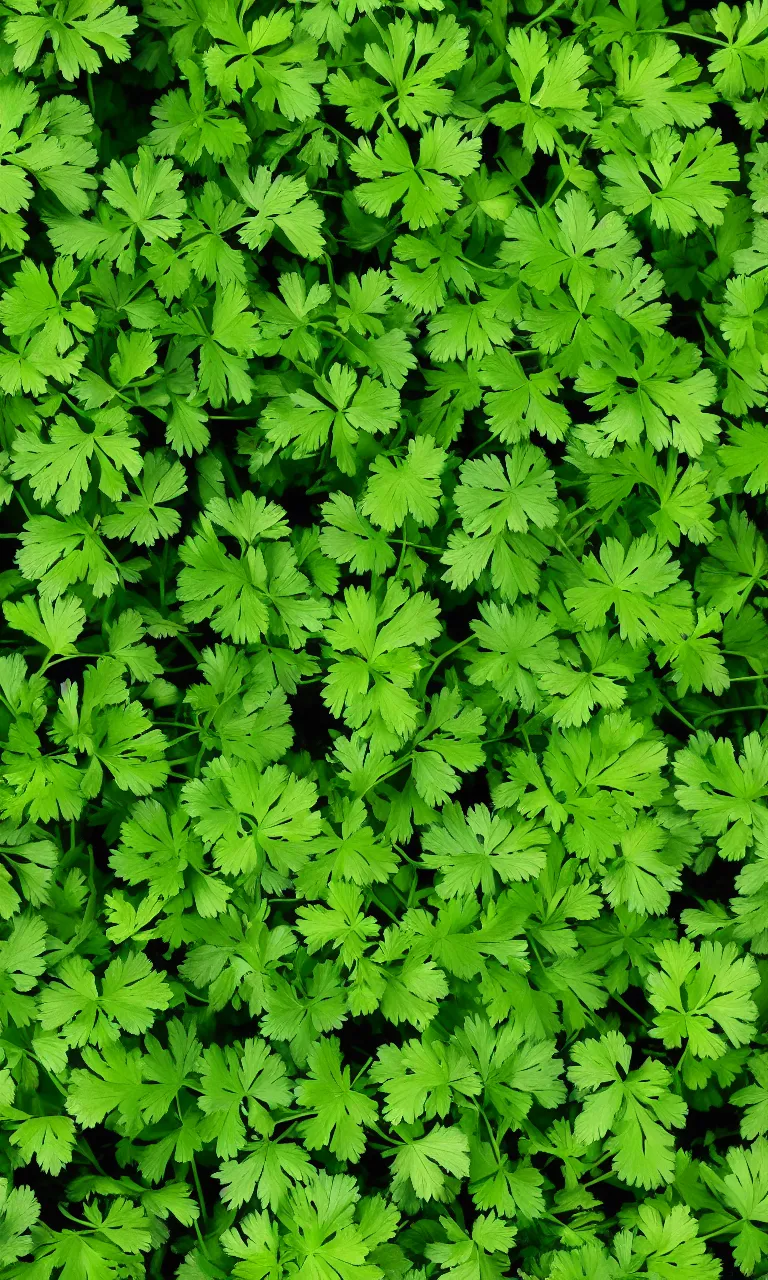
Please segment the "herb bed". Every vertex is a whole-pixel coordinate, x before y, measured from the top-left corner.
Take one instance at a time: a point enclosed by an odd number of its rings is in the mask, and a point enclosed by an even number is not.
[[[314,2],[0,0],[0,1276],[28,1280],[282,1280],[713,1280],[768,1275],[768,988],[767,586],[768,392],[768,0],[702,10],[657,0]]]

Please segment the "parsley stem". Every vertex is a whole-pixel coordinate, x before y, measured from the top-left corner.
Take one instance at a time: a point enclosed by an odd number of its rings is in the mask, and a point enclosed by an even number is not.
[[[768,706],[761,704],[750,704],[748,705],[727,707],[715,710],[702,717],[702,722],[715,718],[721,715],[727,715],[733,712],[740,712],[768,711]]]
[[[624,1000],[622,996],[616,993],[613,993],[612,998],[618,1003],[645,1027],[650,1028],[651,1024],[640,1014],[630,1006],[628,1002]]]
[[[394,923],[399,925],[400,921],[397,915],[396,915],[371,892],[371,898],[372,904],[376,906],[388,916]]]
[[[564,544],[568,547],[602,520],[602,514],[601,514],[584,523]]]
[[[363,1065],[356,1073],[352,1080],[353,1085],[359,1078],[367,1069],[371,1064],[374,1060],[374,1057],[369,1057]]]
[[[202,662],[202,655],[196,647],[185,635],[180,633],[176,638],[195,660],[195,666],[199,666]]]
[[[274,1124],[279,1125],[287,1123],[291,1126],[304,1119],[313,1117],[317,1115],[317,1109],[303,1110],[305,1111],[292,1112],[285,1116],[276,1119]]]
[[[76,1145],[76,1149],[82,1152],[101,1176],[107,1176],[104,1170],[95,1155],[89,1143],[81,1136]]]
[[[536,211],[540,213],[540,207],[537,201],[530,194],[522,181],[523,180],[518,180],[516,185],[518,186],[525,196],[527,200],[531,203]]]
[[[81,406],[71,399],[65,392],[61,392],[60,395],[63,402],[75,413],[81,416],[87,416]]]
[[[502,1163],[502,1155],[497,1140],[490,1122],[481,1104],[475,1103],[476,1108],[479,1114],[482,1118],[486,1126],[491,1146],[496,1160],[500,1166]]]
[[[410,763],[411,757],[410,753],[399,761],[395,761],[392,767],[377,778],[362,792],[359,798],[362,799],[372,790],[382,782],[394,776]]]
[[[349,341],[349,335],[344,333],[331,323],[322,321],[316,321],[314,324],[316,328],[321,329],[334,335],[337,339],[341,339],[343,341]]]
[[[426,687],[437,669],[444,660],[470,643],[474,641],[474,635],[466,638],[442,653],[432,664],[427,673],[425,687]]]
[[[551,194],[547,199],[543,207],[545,209],[551,206],[555,201],[569,179],[565,173],[556,186]]]
[[[430,553],[444,555],[444,548],[439,548],[426,544],[410,543],[407,539],[387,538],[389,542],[397,544],[403,543],[415,550]]]
[[[656,34],[666,36],[673,34],[678,34],[690,38],[696,39],[722,47],[725,42],[709,36],[696,32],[691,29],[681,30],[680,27],[671,26],[666,28],[638,31],[637,35]]]
[[[28,508],[24,499],[18,489],[14,489],[14,495],[21,506],[28,520],[32,519],[31,513]]]
[[[238,500],[242,498],[242,490],[233,467],[226,453],[219,456],[223,469],[229,481],[236,498]]]
[[[411,858],[399,844],[394,844],[393,847],[398,854],[407,862],[411,865],[419,869],[424,869],[424,864]]]
[[[560,545],[565,554],[571,558],[574,562],[576,564],[580,566],[580,561],[571,550],[569,546],[556,530],[554,534],[556,540]]]
[[[587,502],[578,507],[572,511],[566,513],[563,523],[563,529],[574,519],[584,511],[593,509],[591,503]]]
[[[26,1048],[21,1045],[17,1045],[16,1048],[26,1057],[32,1060],[38,1066],[40,1066],[59,1092],[65,1097],[69,1096],[66,1088],[52,1071],[44,1065],[40,1059],[34,1051],[34,1046],[31,1050]]]
[[[521,29],[524,31],[531,27],[543,22],[549,17],[563,7],[563,0],[555,0],[555,2],[542,12],[530,19],[528,23],[524,24]]]
[[[735,1222],[730,1222],[715,1230],[698,1236],[698,1239],[705,1241],[727,1232],[735,1230],[738,1224]]]
[[[47,670],[61,663],[73,660],[79,658],[87,660],[98,660],[102,658],[113,656],[109,652],[95,653],[91,653],[79,651],[75,651],[56,658],[49,662],[44,663],[45,670]]]
[[[59,1205],[59,1212],[70,1221],[87,1228],[88,1229],[93,1230],[92,1224],[88,1223],[85,1219],[79,1218],[71,1213],[61,1205]]]
[[[197,1217],[194,1221],[194,1228],[201,1250],[207,1259],[210,1257],[205,1240],[201,1232]]]
[[[395,572],[395,578],[399,578],[409,544],[407,538],[403,537],[401,540],[401,547],[397,565]]]
[[[203,1194],[195,1159],[193,1153],[190,1156],[190,1162],[193,1174],[193,1177],[198,1198],[199,1205],[204,1219],[208,1218],[207,1208]]]
[[[203,1004],[208,1005],[208,999],[194,992],[178,981],[178,979],[174,978],[174,985],[179,987],[187,996]]]
[[[376,1122],[371,1122],[369,1126],[372,1130],[378,1134],[387,1145],[389,1148],[397,1144],[392,1138],[385,1134]]]
[[[461,261],[472,268],[489,274],[495,277],[500,274],[501,268],[497,267],[490,267],[479,263],[462,254],[457,255]]]
[[[674,705],[664,695],[660,694],[660,700],[664,706],[692,732],[696,732],[696,726],[691,723]]]

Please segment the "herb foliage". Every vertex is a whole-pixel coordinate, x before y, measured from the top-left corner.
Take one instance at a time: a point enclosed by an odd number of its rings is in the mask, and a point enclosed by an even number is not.
[[[694,11],[673,0],[296,0],[140,0],[0,0],[0,1168],[0,1274],[10,1280],[282,1280],[703,1280],[768,1274],[768,548],[768,142],[768,0]]]

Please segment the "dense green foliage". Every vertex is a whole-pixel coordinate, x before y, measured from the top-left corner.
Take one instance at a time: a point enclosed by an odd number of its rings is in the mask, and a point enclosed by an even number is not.
[[[768,1275],[768,551],[768,140],[768,0],[695,11],[668,0],[296,0],[0,0],[0,1275],[2,1279],[311,1280],[712,1280]]]

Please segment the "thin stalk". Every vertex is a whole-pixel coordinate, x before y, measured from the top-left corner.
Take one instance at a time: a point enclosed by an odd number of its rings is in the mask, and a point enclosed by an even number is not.
[[[696,727],[674,705],[665,697],[661,694],[661,701],[664,706],[692,732],[697,732]]]
[[[718,709],[709,713],[702,717],[702,722],[715,718],[721,715],[725,716],[733,712],[741,712],[768,711],[768,706],[761,704],[750,704],[742,706],[735,706]]]
[[[204,1219],[208,1219],[208,1213],[198,1173],[194,1155],[190,1155],[190,1162],[193,1174],[193,1178],[200,1208]]]
[[[443,652],[432,664],[427,673],[426,684],[427,684],[443,661],[470,643],[474,641],[475,637],[470,636]]]

